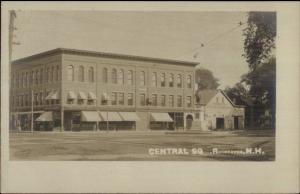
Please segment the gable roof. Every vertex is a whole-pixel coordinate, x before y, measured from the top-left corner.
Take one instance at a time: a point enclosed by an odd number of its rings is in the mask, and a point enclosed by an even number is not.
[[[89,56],[97,56],[111,58],[115,58],[129,60],[141,61],[154,62],[162,63],[177,64],[191,66],[195,67],[195,66],[199,64],[199,62],[191,61],[186,61],[174,59],[158,58],[154,57],[150,57],[133,55],[121,54],[104,52],[100,52],[84,50],[73,49],[63,48],[59,48],[47,51],[33,55],[19,59],[15,60],[12,62],[14,65],[19,63],[26,62],[36,59],[43,58],[43,57],[55,54],[63,54],[63,53],[67,54],[71,54]]]
[[[235,105],[232,101],[226,94],[224,91],[220,90],[200,90],[202,91],[198,91],[196,95],[198,96],[199,100],[199,104],[202,105],[207,105],[214,96],[219,92],[229,101],[232,106],[237,107],[242,107],[244,106]]]

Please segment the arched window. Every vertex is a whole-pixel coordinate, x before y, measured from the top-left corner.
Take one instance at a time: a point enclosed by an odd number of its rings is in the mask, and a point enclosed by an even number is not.
[[[88,78],[89,82],[94,82],[94,71],[93,67],[89,67],[88,74]]]
[[[82,66],[79,67],[78,75],[78,79],[80,82],[84,82],[84,67]]]
[[[121,70],[119,70],[118,77],[118,84],[124,84],[124,72],[121,68]]]
[[[166,82],[165,77],[165,73],[162,73],[161,76],[161,87],[165,87],[165,80]]]
[[[108,72],[107,68],[103,68],[103,73],[102,78],[103,76],[103,82],[106,83],[108,82]]]
[[[140,73],[140,85],[144,86],[146,83],[146,78],[145,73],[146,72],[142,71]]]
[[[114,67],[114,69],[112,69],[112,83],[116,84],[117,82],[117,71]]]
[[[157,85],[157,73],[156,72],[152,72],[152,76],[151,81],[152,79],[151,85],[154,87],[158,86]]]
[[[74,81],[74,67],[71,65],[70,64],[67,68],[67,80],[70,81]]]
[[[189,75],[187,77],[187,88],[191,88],[192,86],[191,79],[192,81],[192,77],[193,76]]]
[[[182,77],[179,73],[177,76],[177,87],[181,88],[182,86]]]
[[[128,78],[128,83],[129,85],[133,85],[133,72],[134,71],[130,70],[129,69],[128,74],[127,80]]]
[[[171,72],[169,79],[169,87],[173,87],[174,85],[174,76]]]

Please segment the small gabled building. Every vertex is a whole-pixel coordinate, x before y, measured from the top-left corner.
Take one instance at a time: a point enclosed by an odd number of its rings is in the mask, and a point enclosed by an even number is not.
[[[200,122],[201,130],[209,130],[236,129],[244,129],[244,106],[235,105],[233,101],[226,95],[224,91],[220,90],[203,90],[197,92],[196,96],[197,100],[197,105],[198,112],[195,117],[199,117]]]

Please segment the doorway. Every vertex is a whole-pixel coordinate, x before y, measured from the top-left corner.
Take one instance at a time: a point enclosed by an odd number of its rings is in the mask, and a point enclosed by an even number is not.
[[[219,129],[224,129],[224,118],[216,118],[216,128]]]
[[[238,116],[234,116],[234,129],[239,129],[239,121]]]

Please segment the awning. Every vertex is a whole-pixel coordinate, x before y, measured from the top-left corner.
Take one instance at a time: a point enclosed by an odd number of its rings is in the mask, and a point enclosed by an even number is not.
[[[76,99],[76,96],[74,92],[73,91],[69,91],[67,96],[69,100],[70,99]]]
[[[102,96],[103,100],[109,100],[109,95],[107,93],[103,93]]]
[[[85,93],[83,92],[79,92],[78,95],[78,99],[85,100],[87,99],[87,97]]]
[[[45,122],[49,121],[53,121],[53,116],[52,112],[45,112],[41,114],[36,120],[36,121]]]
[[[123,121],[119,114],[116,112],[99,112],[99,114],[102,120],[105,121]]]
[[[59,91],[51,91],[48,96],[47,95],[45,99],[48,100],[55,100],[59,99],[58,92]]]
[[[93,92],[89,92],[88,95],[88,99],[92,100],[96,100],[96,96]]]
[[[162,122],[173,122],[172,118],[170,117],[168,113],[151,113],[151,121]]]
[[[94,111],[81,111],[81,121],[90,122],[97,122],[102,121],[102,120],[99,115],[98,112]]]
[[[119,112],[120,115],[123,121],[140,121],[140,119],[136,113],[134,112]]]

